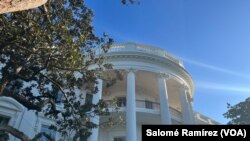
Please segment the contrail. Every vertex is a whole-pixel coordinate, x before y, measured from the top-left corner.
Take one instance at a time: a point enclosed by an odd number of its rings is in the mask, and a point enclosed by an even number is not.
[[[211,65],[196,61],[185,58],[180,57],[184,62],[194,65],[209,69],[214,71],[218,71],[219,72],[228,74],[236,76],[245,78],[250,79],[250,75],[249,74],[245,74],[237,72],[235,72],[230,70],[215,66]]]
[[[229,85],[224,85],[216,83],[201,81],[196,81],[196,83],[195,83],[197,88],[210,89],[215,90],[228,91],[241,92],[241,94],[245,93],[247,97],[248,96],[250,95],[250,88],[248,87],[237,86]]]

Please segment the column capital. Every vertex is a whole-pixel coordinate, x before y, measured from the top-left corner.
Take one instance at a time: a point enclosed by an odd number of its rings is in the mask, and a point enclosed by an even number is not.
[[[184,124],[194,124],[195,122],[194,120],[191,101],[189,99],[189,95],[187,89],[186,91],[184,86],[180,94],[180,98],[182,110],[182,114],[185,115],[181,118],[183,118]]]
[[[187,92],[189,92],[190,88],[189,90],[188,84],[187,86],[186,84],[182,82],[181,85],[183,89]]]
[[[160,72],[159,74],[158,72],[158,77],[161,78],[167,79],[167,80],[171,78],[171,76],[169,74]]]
[[[131,72],[135,73],[139,70],[134,68],[129,68],[124,70],[126,71],[125,72],[129,73],[130,72]]]

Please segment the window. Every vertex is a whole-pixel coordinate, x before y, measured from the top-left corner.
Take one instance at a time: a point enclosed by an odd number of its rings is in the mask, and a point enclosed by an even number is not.
[[[53,130],[49,128],[51,126],[46,125],[42,125],[41,130],[41,132],[44,132],[51,136],[54,140],[56,136],[56,134],[55,130]],[[48,141],[48,139],[47,138],[43,136],[40,140],[41,141]]]
[[[86,103],[92,103],[93,95],[91,94],[86,94],[85,104]]]
[[[8,125],[10,118],[9,117],[1,116],[0,114],[0,126]],[[0,135],[4,133],[3,131],[0,131]]]
[[[153,109],[153,102],[145,100],[145,107],[148,109]]]
[[[114,137],[114,140],[112,141],[125,141],[126,140],[125,136],[121,136],[119,137]]]
[[[0,126],[8,125],[8,123],[10,119],[9,117],[1,116],[0,114]]]
[[[57,96],[56,97],[56,102],[57,104],[61,104],[63,102],[64,94],[62,92],[58,92]]]
[[[117,106],[120,107],[126,107],[126,98],[124,97],[118,97],[117,100]]]

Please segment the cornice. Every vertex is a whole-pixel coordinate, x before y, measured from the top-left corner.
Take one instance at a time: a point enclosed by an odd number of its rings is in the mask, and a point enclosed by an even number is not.
[[[164,50],[164,49],[152,46],[145,45],[141,44],[128,42],[129,43],[116,43],[112,45],[108,52],[109,53],[103,54],[103,52],[98,48],[96,48],[95,51],[96,55],[101,54],[102,54],[106,57],[106,62],[115,61],[115,60],[122,61],[126,60],[135,61],[141,62],[142,61],[146,63],[152,63],[160,66],[161,68],[162,66],[168,70],[172,72],[162,72],[165,73],[170,73],[171,77],[172,78],[173,78],[179,82],[184,85],[187,85],[189,88],[190,94],[192,97],[194,90],[194,84],[192,78],[188,72],[185,69],[181,60],[177,59],[176,57],[169,53]],[[145,67],[147,66],[136,66],[132,64],[130,65],[124,66],[119,66],[120,68],[118,69],[128,69],[132,67],[135,69],[144,69],[144,70],[153,72],[158,73],[155,69],[149,66],[148,65],[146,69]],[[114,68],[116,68],[115,65]]]
[[[171,71],[175,72],[176,75],[171,74],[173,78],[177,80],[181,83],[184,83],[189,86],[190,90],[190,92],[193,96],[194,86],[194,84],[191,76],[190,75],[184,68],[172,61],[162,57],[146,53],[130,52],[113,52],[105,55],[107,60],[108,61],[117,60],[115,59],[122,60],[128,60],[135,61],[139,60],[144,62],[149,63],[149,61],[153,63],[159,64],[159,65],[171,70]],[[158,73],[157,71],[156,73]]]
[[[182,61],[178,59],[178,58],[171,54],[165,51],[164,49],[157,47],[146,45],[136,43],[128,42],[129,43],[124,43],[112,44],[111,48],[109,49],[108,53],[121,52],[131,52],[144,53],[157,56],[170,60],[178,65],[182,67],[184,67]],[[98,48],[96,48],[95,51],[96,54],[101,54],[104,52]]]

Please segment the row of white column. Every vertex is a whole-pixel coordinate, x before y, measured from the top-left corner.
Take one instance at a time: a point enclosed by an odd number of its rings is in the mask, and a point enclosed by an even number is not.
[[[126,111],[126,141],[137,141],[136,122],[136,96],[135,71],[131,69],[131,70],[128,71],[127,78],[127,84]],[[167,86],[166,82],[168,78],[166,74],[160,74],[159,77],[158,81],[160,102],[160,107],[161,123],[164,124],[171,124],[171,114],[169,110],[169,103]],[[184,86],[182,89],[181,87],[180,99],[182,111],[183,123],[186,124],[194,124],[194,119],[193,115],[192,106],[188,99],[187,92],[187,90]],[[101,99],[102,91],[102,80],[98,79],[98,93],[93,96],[93,103],[95,104]],[[92,130],[92,134],[89,138],[88,141],[98,141],[98,138],[99,128],[95,128]],[[92,118],[92,122],[99,124],[99,117]]]
[[[166,81],[169,79],[168,75],[164,74],[159,74],[158,84],[159,88],[160,104],[161,123],[164,124],[171,124],[171,115],[169,109],[169,103],[168,94],[167,85]],[[184,86],[180,88],[180,99],[182,111],[183,124],[195,124],[193,112],[191,103],[190,102],[188,99],[188,89]]]

